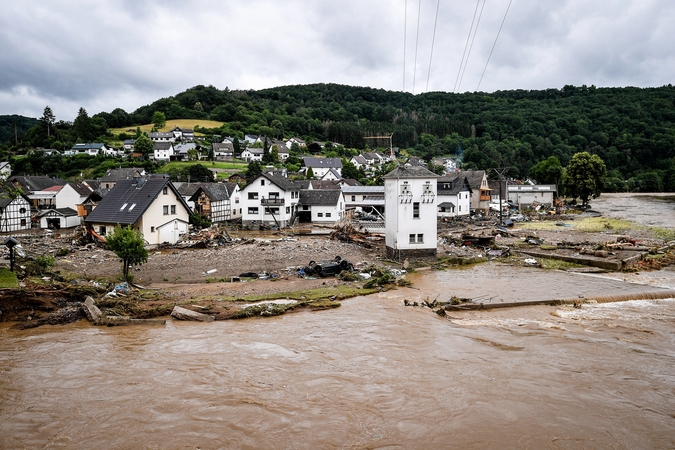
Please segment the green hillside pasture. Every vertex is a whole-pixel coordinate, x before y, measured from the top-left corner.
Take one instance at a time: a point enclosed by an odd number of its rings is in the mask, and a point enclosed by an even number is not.
[[[233,173],[246,171],[248,165],[246,162],[228,161],[221,161],[213,163],[209,161],[197,161],[181,162],[175,161],[166,164],[157,170],[160,173],[166,173],[175,170],[179,170],[192,165],[200,164],[210,169],[215,169],[218,171],[217,178],[226,178]]]
[[[197,126],[205,128],[219,128],[225,123],[217,121],[196,119],[175,119],[171,120],[167,120],[165,127],[158,131],[167,132],[172,130],[176,127],[193,129]],[[133,130],[134,133],[137,126],[127,126],[129,127],[111,128],[109,131],[115,135],[122,133],[132,133],[126,130]],[[141,132],[152,132],[153,124],[140,125]],[[196,135],[200,135],[200,133],[195,133]]]

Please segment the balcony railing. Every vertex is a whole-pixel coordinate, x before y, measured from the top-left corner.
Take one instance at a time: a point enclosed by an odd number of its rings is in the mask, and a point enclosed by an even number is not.
[[[265,198],[261,199],[261,205],[284,205],[285,203],[285,199],[281,198],[274,198],[264,199]]]

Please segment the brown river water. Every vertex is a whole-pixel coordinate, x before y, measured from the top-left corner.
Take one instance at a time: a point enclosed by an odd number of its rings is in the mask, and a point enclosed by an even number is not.
[[[516,275],[527,292],[553,288],[539,272],[498,267],[492,272],[484,266],[460,272],[429,272],[413,275],[417,289],[404,289],[347,300],[336,310],[297,313],[271,318],[205,323],[168,321],[166,326],[97,328],[84,321],[64,326],[45,326],[20,332],[0,323],[0,448],[143,449],[279,448],[283,449],[388,448],[645,449],[675,449],[675,299],[649,300],[584,305],[581,309],[542,306],[454,313],[444,319],[425,308],[403,306],[403,299],[417,300],[450,296],[459,273],[487,290]],[[571,295],[589,284],[621,290],[621,283],[638,282],[653,286],[675,288],[675,273],[672,269],[624,278],[623,274],[590,277],[576,274],[555,281],[570,286]]]

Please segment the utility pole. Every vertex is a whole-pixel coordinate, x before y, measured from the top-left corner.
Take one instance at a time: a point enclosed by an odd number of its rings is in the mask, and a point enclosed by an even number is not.
[[[502,180],[504,179],[504,175],[508,172],[509,168],[505,167],[507,168],[493,169],[498,176],[499,190],[499,212],[500,226],[504,225],[503,224],[503,217],[502,194]]]

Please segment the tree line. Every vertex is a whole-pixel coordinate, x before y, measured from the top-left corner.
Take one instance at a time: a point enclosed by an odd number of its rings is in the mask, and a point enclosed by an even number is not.
[[[174,96],[160,99],[129,113],[119,108],[89,117],[83,107],[74,122],[54,121],[50,124],[44,117],[23,135],[23,146],[45,146],[50,143],[67,147],[73,143],[117,138],[107,134],[110,127],[132,127],[153,122],[153,117],[160,111],[166,119],[207,119],[225,122],[222,127],[205,131],[209,133],[242,137],[245,133],[266,135],[275,138],[301,137],[306,140],[333,141],[354,149],[385,146],[389,143],[365,138],[393,133],[393,145],[427,161],[437,156],[453,156],[467,168],[509,167],[509,175],[521,179],[532,175],[532,168],[554,155],[566,167],[575,153],[584,152],[599,156],[606,164],[608,173],[604,190],[675,191],[675,88],[671,85],[654,88],[606,88],[565,86],[561,89],[500,91],[492,93],[477,92],[460,94],[437,92],[414,95],[408,93],[332,84],[312,84],[243,91],[220,90],[212,86],[196,86]],[[9,139],[5,148],[15,150],[17,146]]]

